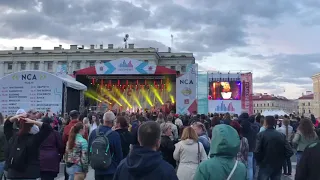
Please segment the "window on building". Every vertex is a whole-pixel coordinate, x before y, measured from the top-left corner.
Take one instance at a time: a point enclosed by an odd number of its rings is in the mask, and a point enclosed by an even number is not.
[[[26,70],[26,62],[20,62],[20,69],[22,70]]]
[[[39,62],[34,62],[34,70],[39,70]]]
[[[273,107],[274,105],[272,102],[271,106]]]
[[[170,70],[171,69],[175,70],[176,69],[175,66],[170,66]]]
[[[270,105],[268,102],[267,106],[269,107]]]
[[[312,103],[308,102],[308,106],[311,106],[311,104]]]
[[[90,61],[89,63],[89,67],[95,66],[95,62],[94,61]]]
[[[311,110],[309,108],[309,114],[311,114]]]
[[[264,108],[266,105],[267,104],[264,104]]]
[[[12,62],[8,62],[8,67],[7,68],[8,70],[12,70],[13,68],[13,63]]]
[[[81,68],[81,62],[76,62],[76,68],[77,70]]]
[[[48,62],[47,65],[47,70],[49,70],[49,71],[53,70],[53,62]]]
[[[150,61],[148,60],[144,60],[144,62],[148,63]]]
[[[257,110],[254,110],[254,114],[255,112]]]
[[[181,67],[181,72],[186,72],[186,67],[187,66],[183,65]]]
[[[305,109],[303,109],[303,113],[305,113]]]

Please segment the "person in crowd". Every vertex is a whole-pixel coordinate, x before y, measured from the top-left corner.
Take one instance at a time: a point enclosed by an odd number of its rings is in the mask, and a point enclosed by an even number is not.
[[[169,114],[165,120],[165,123],[168,123],[171,127],[172,133],[171,140],[177,141],[179,136],[178,137],[179,133],[178,135],[178,129],[176,125],[174,123],[173,125],[174,117],[175,116],[170,115]]]
[[[175,115],[176,120],[175,118],[175,123],[173,123],[177,126],[178,132],[178,137],[180,137],[182,133],[183,129],[184,128],[183,123],[178,114]]]
[[[162,180],[164,179],[169,180],[178,180],[177,176],[173,167],[169,163],[162,159],[161,152],[157,151],[161,143],[161,131],[159,123],[151,121],[149,121],[139,126],[138,132],[138,137],[139,145],[134,145],[131,151],[127,157],[123,160],[121,162],[117,168],[113,180],[137,180],[135,179]]]
[[[90,129],[89,134],[91,134],[91,132],[97,128],[98,126],[99,128],[100,122],[99,117],[98,119],[96,114],[91,114],[91,116],[89,116],[89,120],[91,125],[90,124]]]
[[[316,119],[314,115],[312,114],[311,113],[310,118],[312,122],[312,124],[314,124],[315,126],[316,120]]]
[[[239,124],[241,125],[243,120],[248,120],[249,118],[249,114],[246,112],[242,112],[244,113],[241,113],[238,119]]]
[[[283,126],[278,129],[277,130],[286,136],[287,141],[291,144],[293,133],[293,129],[291,125],[290,127],[290,121],[288,116],[285,116],[285,119],[283,121]],[[284,174],[287,175],[291,175],[292,171],[291,159],[289,158],[287,158],[284,162],[283,166]]]
[[[263,119],[262,122],[263,123],[261,127],[260,128],[259,132],[262,132],[266,130],[267,129],[267,125],[265,119]]]
[[[209,154],[210,148],[210,140],[208,136],[207,137],[207,133],[206,130],[204,126],[201,122],[194,122],[196,123],[192,124],[192,127],[195,131],[199,137],[199,142],[201,142],[205,150],[207,155]]]
[[[212,130],[215,126],[220,124],[219,116],[216,112],[215,114],[212,114],[211,123],[211,127],[209,131],[207,132],[212,132]],[[209,138],[213,138],[211,137],[212,135],[212,133],[210,133],[208,134]]]
[[[173,153],[175,148],[173,140],[172,140],[169,138],[173,135],[172,134],[171,124],[167,123],[163,123],[160,125],[161,133],[161,141],[159,151],[162,153],[163,159],[173,166],[175,169],[176,165],[176,162],[173,157]]]
[[[78,122],[71,128],[67,143],[66,149],[65,160],[67,168],[67,172],[69,176],[69,180],[84,180],[88,171],[88,144],[87,140],[82,137],[85,133],[84,123]]]
[[[9,120],[5,121],[4,128],[4,132],[8,140],[8,145],[5,151],[6,156],[5,169],[7,171],[6,176],[7,179],[23,179],[34,180],[41,177],[40,176],[39,148],[44,141],[50,134],[53,128],[48,124],[27,118],[27,113],[23,113],[12,117]],[[18,133],[14,133],[13,128],[14,121],[19,124],[19,129]],[[39,132],[32,131],[32,126],[38,126]]]
[[[244,137],[242,136],[241,129],[241,125],[236,121],[232,121],[230,124],[238,133],[240,140],[240,149],[237,155],[237,160],[240,161],[247,166],[248,159],[249,147],[248,140]]]
[[[137,125],[132,126],[132,128],[131,132],[133,137],[133,140],[132,145],[136,145],[139,144],[138,139],[138,130],[139,126],[145,122],[146,122],[146,118],[142,117],[139,117],[138,121],[137,119],[137,124],[135,123]],[[133,128],[134,127],[136,128]]]
[[[117,167],[122,159],[123,159],[123,156],[121,144],[121,139],[119,133],[115,131],[112,131],[112,128],[116,119],[116,118],[115,114],[111,111],[109,111],[104,114],[103,119],[103,126],[101,126],[96,129],[90,134],[89,141],[89,148],[92,149],[92,145],[95,139],[99,136],[104,135],[102,136],[107,136],[109,143],[110,152],[112,155],[112,160],[110,166],[106,169],[94,169],[95,171],[95,180],[112,180]],[[92,152],[90,150],[90,155],[91,155]]]
[[[125,117],[123,116],[118,116],[116,120],[115,131],[119,133],[121,141],[121,145],[123,154],[123,157],[127,157],[128,153],[129,155],[130,147],[130,143],[131,145],[133,141],[133,137],[132,135],[128,130],[129,125]]]
[[[245,137],[248,141],[249,145],[248,160],[247,165],[248,173],[247,171],[248,180],[253,180],[254,172],[254,158],[253,154],[256,144],[256,137],[259,131],[259,129],[253,124],[254,122],[254,116],[250,116],[246,113],[243,113],[245,117],[249,117],[247,118],[242,118],[241,122],[242,132],[243,137]]]
[[[227,180],[225,179],[234,180],[246,180],[246,166],[241,162],[235,160],[240,149],[240,139],[238,134],[234,128],[226,124],[216,125],[212,132],[212,136],[210,154],[210,159],[207,160],[201,163],[196,171],[194,179],[199,180]]]
[[[89,122],[89,118],[88,117],[84,117],[83,120],[84,128],[86,133],[89,134],[90,130],[90,126],[91,126]]]
[[[61,137],[58,131],[54,130],[53,130],[44,142],[41,144],[40,149],[40,157],[39,155],[40,161],[40,170],[41,180],[52,180],[56,177],[59,172],[60,164],[60,162],[62,158],[64,150]],[[53,119],[49,117],[44,117],[42,120],[43,123],[50,124],[52,128],[54,125]]]
[[[134,114],[133,114],[130,119],[131,124],[130,122],[131,126],[132,124],[132,132],[134,129],[138,129],[138,128],[140,124],[138,120],[136,115]]]
[[[308,145],[318,140],[318,137],[315,131],[314,132],[314,127],[311,120],[306,118],[301,120],[299,126],[295,135],[292,141],[293,145],[297,147],[296,157],[297,159],[297,163],[299,163],[301,156],[304,150],[307,146]]]
[[[4,118],[2,114],[0,112],[0,179],[2,180],[2,179],[4,172],[5,156],[5,149],[7,145],[7,141],[4,133]]]
[[[270,179],[275,180],[281,180],[281,173],[283,162],[288,158],[290,158],[293,154],[292,148],[287,140],[285,135],[275,130],[276,121],[274,116],[266,116],[265,121],[267,128],[266,130],[258,134],[257,139],[255,151],[255,158],[259,166],[259,170],[258,177],[259,180],[266,180]]]
[[[173,155],[174,158],[179,164],[177,172],[178,179],[183,180],[193,180],[197,168],[201,162],[207,160],[207,155],[203,146],[201,142],[198,141],[198,136],[192,127],[186,127],[183,131],[181,138],[181,140],[179,143],[175,144],[175,149]]]
[[[318,142],[312,143],[305,148],[304,153],[303,153],[299,162],[297,165],[295,177],[295,180],[318,180],[320,176],[319,177],[320,158],[320,141],[316,141]]]
[[[225,113],[224,117],[223,118],[222,123],[225,124],[230,125],[230,124],[232,120],[231,121],[231,117],[230,113]]]

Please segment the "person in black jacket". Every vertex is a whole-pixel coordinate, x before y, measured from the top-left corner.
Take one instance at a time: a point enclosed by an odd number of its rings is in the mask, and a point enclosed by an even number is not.
[[[2,178],[4,171],[5,157],[4,153],[7,143],[6,138],[4,133],[4,129],[3,122],[4,124],[4,119],[1,113],[0,114],[0,180],[2,180]]]
[[[273,116],[266,116],[265,121],[266,121],[267,129],[257,135],[256,147],[254,155],[259,167],[258,180],[268,180],[269,178],[273,180],[280,180],[282,172],[282,165],[285,159],[290,158],[293,154],[292,148],[287,140],[285,135],[275,130],[276,121]]]
[[[171,124],[167,123],[163,123],[160,125],[161,133],[161,142],[160,146],[159,151],[161,151],[163,159],[169,163],[175,168],[176,166],[176,162],[173,157],[173,153],[175,149],[174,143],[170,138],[170,136],[172,136]]]
[[[4,127],[4,132],[8,140],[9,138],[7,149],[6,147],[5,154],[6,158],[5,169],[7,171],[6,175],[7,179],[13,180],[16,179],[36,179],[40,177],[40,171],[39,152],[40,146],[44,140],[48,137],[52,130],[52,127],[48,124],[47,124],[27,118],[25,113],[18,115],[14,116],[5,122]],[[14,121],[19,123],[19,132],[14,134],[13,128]],[[25,157],[25,159],[18,159],[15,157]],[[34,129],[39,129],[39,132],[34,132],[33,128]],[[22,162],[25,164],[14,163],[16,162]],[[22,152],[24,156],[20,156]]]
[[[320,178],[319,174],[320,160],[320,140],[319,142],[313,143],[306,147],[297,166],[296,171],[295,180],[319,180]]]
[[[127,157],[128,153],[129,155],[130,148],[130,144],[134,143],[133,142],[133,138],[132,134],[128,130],[129,125],[125,117],[123,116],[118,116],[116,122],[116,127],[115,132],[116,130],[119,134],[121,139],[121,144],[123,155],[123,157]]]
[[[136,180],[140,179],[151,180],[179,180],[174,169],[169,163],[162,159],[161,153],[158,150],[160,143],[161,139],[160,134],[160,125],[156,122],[152,121],[148,121],[140,126],[138,130],[138,140],[140,145],[134,145],[133,148],[127,157],[121,161],[114,175],[113,180]]]

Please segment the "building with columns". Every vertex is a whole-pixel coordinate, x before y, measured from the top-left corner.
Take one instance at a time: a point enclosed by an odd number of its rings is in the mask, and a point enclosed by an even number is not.
[[[288,99],[286,97],[280,96],[276,96],[272,94],[270,95],[266,93],[262,94],[263,93],[257,93],[253,95],[253,103],[254,113],[262,113],[265,111],[273,111],[282,110],[287,113],[289,114],[290,113],[297,112],[298,110],[298,105],[297,101]]]
[[[302,94],[302,96],[298,98],[298,107],[299,109],[298,114],[306,117],[310,117],[310,115],[314,113],[314,94],[310,91],[306,91],[306,93],[304,94]]]
[[[186,68],[188,64],[195,64],[195,59],[192,53],[180,53],[172,52],[170,47],[167,52],[159,52],[157,48],[135,48],[133,44],[129,44],[128,48],[114,48],[113,44],[108,44],[108,47],[92,45],[88,48],[83,47],[85,46],[71,45],[67,49],[62,47],[61,45],[50,50],[45,50],[40,47],[34,47],[28,51],[23,47],[16,47],[12,50],[4,50],[0,51],[0,78],[11,73],[23,70],[40,70],[55,73],[58,65],[66,64],[68,68],[68,73],[71,74],[75,71],[81,69],[92,66],[98,63],[101,63],[126,57],[152,63],[179,71],[182,73],[186,72]]]

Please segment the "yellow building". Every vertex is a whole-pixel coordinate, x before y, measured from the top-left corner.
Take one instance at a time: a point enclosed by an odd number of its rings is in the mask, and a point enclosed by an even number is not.
[[[316,118],[320,117],[320,73],[318,73],[312,76],[313,84],[314,100],[313,107],[314,105],[313,111],[314,109],[314,114]]]

